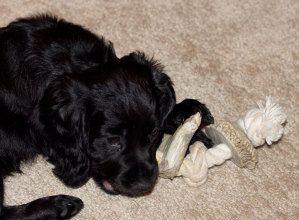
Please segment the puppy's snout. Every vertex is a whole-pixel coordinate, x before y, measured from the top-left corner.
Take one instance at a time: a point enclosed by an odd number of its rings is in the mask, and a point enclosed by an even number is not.
[[[146,180],[144,181],[140,181],[136,183],[133,185],[128,193],[129,195],[133,196],[137,196],[141,195],[146,194],[152,191],[154,187],[154,182],[150,181],[146,181]]]

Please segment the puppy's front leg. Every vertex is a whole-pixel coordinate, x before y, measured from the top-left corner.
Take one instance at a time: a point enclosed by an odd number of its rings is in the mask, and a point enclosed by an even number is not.
[[[206,136],[204,132],[201,131],[201,129],[210,124],[214,124],[214,119],[209,109],[203,104],[196,100],[192,99],[185,99],[180,103],[176,104],[174,108],[167,118],[166,120],[164,129],[165,133],[173,134],[180,125],[188,118],[192,115],[198,112],[201,114],[202,119],[201,124],[199,128],[196,132],[191,140],[190,144],[195,143],[193,142],[199,141],[203,142],[207,148],[209,148],[213,146],[213,144],[211,140]]]
[[[4,220],[12,220],[10,219],[19,220],[24,220],[22,219],[31,220],[58,220],[69,219],[77,214],[83,207],[83,202],[78,198],[70,196],[62,195],[53,196],[42,198],[23,205],[17,206],[12,206],[4,207],[2,215],[0,217]]]

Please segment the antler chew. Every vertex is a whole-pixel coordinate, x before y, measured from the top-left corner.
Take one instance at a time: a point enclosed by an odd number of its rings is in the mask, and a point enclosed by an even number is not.
[[[234,124],[224,120],[215,120],[214,124],[205,128],[205,131],[207,134],[213,141],[215,145],[221,144],[225,144],[229,148],[231,152],[231,158],[225,158],[230,159],[238,166],[242,168],[245,167],[249,169],[254,169],[258,161],[257,157],[257,153],[254,147],[243,131],[238,127],[234,125]],[[223,163],[226,160],[224,159]]]
[[[159,170],[160,174],[159,175],[164,178],[170,178],[170,179],[174,178],[177,174],[183,161],[191,139],[193,135],[198,128],[201,122],[201,117],[199,113],[196,114],[187,119],[176,131],[173,136],[164,136],[162,143],[159,148],[156,155],[159,165]]]

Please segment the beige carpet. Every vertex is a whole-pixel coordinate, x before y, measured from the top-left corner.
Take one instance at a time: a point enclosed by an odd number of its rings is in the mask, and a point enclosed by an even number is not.
[[[178,101],[187,98],[196,98],[207,104],[216,117],[234,120],[251,108],[255,106],[255,102],[270,94],[277,99],[288,115],[288,121],[283,139],[272,147],[259,148],[259,162],[257,168],[252,171],[237,168],[232,162],[210,169],[207,183],[198,188],[190,188],[181,179],[169,180],[160,179],[153,193],[145,197],[133,198],[105,195],[91,180],[81,189],[71,189],[66,187],[52,175],[50,165],[40,158],[32,165],[24,166],[25,175],[16,175],[5,180],[6,193],[5,198],[6,204],[20,204],[40,197],[63,193],[80,197],[85,202],[85,207],[75,219],[217,219],[299,219],[299,89],[299,0],[228,1],[154,0],[150,1],[132,0],[113,1],[85,0],[66,1],[54,0],[0,0],[0,25],[4,26],[16,18],[39,12],[51,12],[66,19],[83,25],[98,34],[103,35],[114,42],[117,54],[121,56],[135,50],[142,50],[158,59],[164,64],[175,85]]]

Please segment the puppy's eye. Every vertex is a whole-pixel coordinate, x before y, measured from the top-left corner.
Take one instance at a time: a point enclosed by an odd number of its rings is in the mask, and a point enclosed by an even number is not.
[[[117,151],[120,151],[122,148],[121,140],[120,137],[109,137],[111,138],[107,138],[108,143],[113,147],[115,147]]]
[[[160,130],[161,129],[156,128],[152,130],[151,134],[149,134],[148,139],[149,143],[150,142],[154,141],[158,136],[159,138]]]
[[[152,135],[154,136],[158,135],[160,133],[160,129],[159,128],[155,128],[154,130],[153,128]]]

